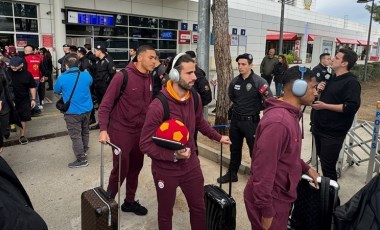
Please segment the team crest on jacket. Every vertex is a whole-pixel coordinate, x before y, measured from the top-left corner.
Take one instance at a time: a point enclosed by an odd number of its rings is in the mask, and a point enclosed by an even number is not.
[[[162,189],[164,188],[164,181],[162,180],[158,180],[158,184],[157,182],[159,188]]]
[[[252,89],[252,84],[250,83],[249,82],[246,86],[246,90],[249,91]]]

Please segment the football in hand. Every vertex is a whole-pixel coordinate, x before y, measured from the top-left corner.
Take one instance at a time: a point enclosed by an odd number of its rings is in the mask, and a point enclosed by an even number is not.
[[[174,119],[169,119],[171,120],[164,121],[157,130],[156,132],[156,136],[160,138],[172,141],[175,141],[179,142],[184,145],[188,142],[189,138],[189,132],[187,128],[181,121]]]

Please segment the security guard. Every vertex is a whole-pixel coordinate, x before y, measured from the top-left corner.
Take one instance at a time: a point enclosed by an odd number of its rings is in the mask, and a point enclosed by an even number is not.
[[[241,163],[243,141],[245,137],[251,156],[255,138],[254,136],[260,119],[259,114],[263,107],[263,103],[266,98],[273,96],[269,88],[266,80],[253,72],[253,58],[251,54],[245,53],[238,56],[236,60],[240,74],[231,81],[228,92],[231,100],[233,104],[231,108],[231,122],[229,134],[232,144],[230,146],[231,158],[228,172],[223,176],[217,179],[219,183],[226,183],[230,181],[230,175],[232,183],[238,181],[237,173]]]
[[[70,45],[66,44],[65,43],[62,47],[64,52],[64,56],[58,60],[58,63],[61,64],[61,69],[60,67],[61,73],[61,74],[65,72],[66,70],[65,64],[64,62],[66,57],[68,57],[66,56],[70,54]]]
[[[325,81],[326,81],[330,78],[331,74],[331,68],[330,70],[331,61],[331,57],[329,53],[322,53],[319,58],[320,59],[320,63],[311,70],[315,73],[318,82]]]
[[[102,44],[95,46],[95,55],[98,59],[95,66],[96,72],[94,77],[93,75],[94,81],[94,89],[97,100],[98,105],[100,105],[103,97],[106,91],[108,86],[116,72],[116,68],[112,58],[110,55],[108,55],[106,47]],[[91,130],[95,129],[99,129],[99,124],[95,124],[97,125],[90,127]]]

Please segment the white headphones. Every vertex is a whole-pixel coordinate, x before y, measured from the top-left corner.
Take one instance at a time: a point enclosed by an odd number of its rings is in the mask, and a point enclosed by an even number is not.
[[[308,69],[304,66],[299,66],[299,70],[301,74],[301,78],[296,80],[293,84],[292,89],[293,94],[296,96],[300,97],[304,96],[307,90],[308,84],[307,86],[307,82],[302,78],[304,78],[304,74],[307,70]]]
[[[174,82],[178,82],[180,79],[180,75],[179,71],[175,68],[177,66],[175,65],[179,58],[187,54],[185,53],[179,53],[178,56],[177,54],[173,60],[172,67],[169,73],[169,78]]]

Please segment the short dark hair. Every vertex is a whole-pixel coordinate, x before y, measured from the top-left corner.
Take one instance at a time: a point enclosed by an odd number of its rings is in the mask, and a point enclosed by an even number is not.
[[[319,56],[319,60],[322,61],[322,60],[325,56],[329,56],[332,54],[328,53],[323,53]]]
[[[342,48],[337,52],[343,53],[343,61],[348,62],[347,69],[349,72],[354,65],[355,65],[358,58],[358,55],[353,50],[346,48]]]
[[[299,69],[300,66],[297,65],[290,68],[285,72],[284,77],[284,86],[286,86],[290,84],[293,84],[294,81],[298,79],[301,79],[301,73]],[[308,68],[307,69],[303,76],[303,80],[304,80],[307,82],[311,81],[312,78],[315,77],[315,73]]]
[[[195,52],[190,50],[191,51],[187,51],[184,53],[188,54],[191,58],[196,58],[196,56]]]
[[[174,68],[175,68],[179,71],[181,71],[182,67],[181,64],[183,63],[187,63],[192,62],[190,63],[195,63],[195,62],[191,57],[190,55],[186,54],[182,55],[176,62],[175,64],[174,62]],[[166,68],[166,73],[169,73],[172,68],[173,64],[173,62],[175,58],[172,58],[168,65],[167,70]]]
[[[92,48],[91,44],[87,44],[89,43],[85,44],[84,43],[84,47],[88,50],[91,50]]]
[[[245,54],[241,54],[236,58],[236,62],[237,62],[241,59],[246,59],[248,62],[248,64],[252,64],[253,60],[253,56],[252,55],[248,53],[243,53]]]
[[[67,55],[67,57],[65,59],[65,64],[70,68],[74,67],[78,67],[79,63],[79,59],[77,55],[73,54],[69,54],[71,55]]]
[[[139,47],[136,52],[136,57],[140,55],[138,54],[140,54],[149,50],[151,50],[155,51],[155,50],[152,46],[148,45],[143,45],[139,46]],[[132,47],[131,49],[133,49]]]

